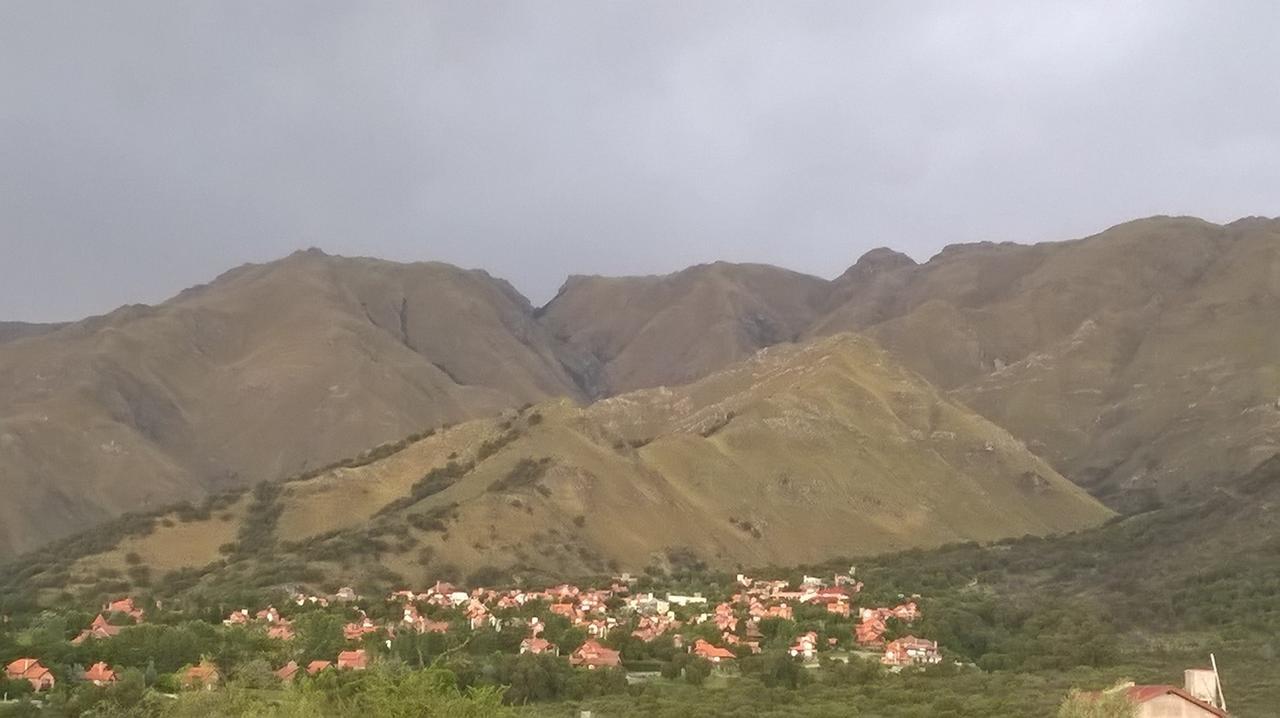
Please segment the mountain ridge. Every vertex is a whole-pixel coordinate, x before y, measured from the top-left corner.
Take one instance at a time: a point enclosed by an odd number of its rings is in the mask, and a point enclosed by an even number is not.
[[[7,466],[3,489],[20,497],[1,518],[0,554],[20,551],[117,513],[289,475],[419,430],[558,396],[585,402],[648,386],[679,386],[746,359],[762,348],[849,331],[865,334],[936,386],[1013,432],[1069,477],[1121,509],[1166,501],[1244,472],[1247,464],[1273,451],[1280,431],[1280,340],[1267,331],[1267,318],[1280,308],[1280,221],[1252,216],[1223,226],[1188,218],[1154,217],[1125,223],[1082,239],[1026,245],[987,242],[950,245],[923,263],[888,248],[871,249],[833,281],[761,264],[710,263],[667,275],[604,278],[572,274],[555,298],[537,308],[503,279],[437,262],[402,263],[332,256],[312,248],[266,264],[243,264],[155,306],[133,305],[0,344],[0,460]]]
[[[143,530],[111,540],[81,540],[81,549],[62,548],[43,570],[68,574],[67,586],[91,585],[102,572],[127,574],[130,566],[145,565],[156,575],[195,570],[224,585],[259,579],[275,584],[318,576],[342,576],[361,581],[422,581],[430,576],[497,571],[512,575],[582,575],[693,560],[722,568],[880,552],[960,541],[1051,534],[1097,525],[1112,514],[1029,452],[1007,432],[947,399],[866,339],[845,333],[808,344],[774,347],[687,386],[639,390],[582,406],[561,398],[419,435],[369,459],[215,500],[202,510],[190,506],[132,522]]]

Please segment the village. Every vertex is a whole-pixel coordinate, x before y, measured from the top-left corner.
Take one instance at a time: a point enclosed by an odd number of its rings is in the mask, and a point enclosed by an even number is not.
[[[712,677],[723,686],[743,678],[749,662],[766,657],[802,673],[843,665],[864,667],[883,674],[916,671],[945,663],[939,642],[917,635],[923,615],[920,595],[898,595],[896,601],[867,600],[852,566],[848,572],[790,580],[737,575],[731,583],[704,583],[705,592],[664,591],[651,579],[622,574],[593,586],[563,583],[543,589],[466,587],[440,581],[422,591],[406,588],[366,596],[348,586],[322,595],[295,588],[284,590],[258,604],[220,610],[207,605],[176,608],[166,602],[127,596],[104,602],[81,627],[65,621],[63,637],[26,655],[5,655],[0,705],[20,697],[38,704],[54,692],[111,691],[131,674],[160,696],[218,691],[231,686],[278,690],[302,683],[330,690],[373,669],[405,664],[406,650],[419,653],[420,668],[459,651],[490,660],[551,662],[589,682],[597,677],[614,692],[667,679],[698,685]],[[1186,669],[1183,686],[1124,683],[1106,691],[1072,694],[1086,706],[1120,695],[1144,718],[1174,706],[1195,716],[1227,716],[1216,667]],[[161,660],[162,643],[130,640],[148,632],[180,631],[206,636],[210,641],[179,664],[171,653]],[[22,642],[4,634],[9,617],[0,615],[0,637],[14,647]],[[262,669],[250,679],[247,665]],[[240,652],[225,650],[228,643],[240,645]],[[48,610],[43,617],[52,621],[59,614]]]
[[[295,618],[313,611],[343,616],[342,639],[347,645],[330,656],[292,659],[272,668],[282,685],[329,671],[363,671],[390,650],[396,637],[434,635],[466,641],[479,633],[503,634],[517,653],[556,656],[575,669],[626,671],[629,683],[656,677],[645,661],[629,661],[627,645],[669,644],[670,649],[706,663],[714,672],[732,675],[737,659],[781,647],[799,665],[816,669],[821,659],[877,661],[891,670],[941,663],[943,654],[937,643],[908,633],[907,628],[922,616],[915,596],[891,606],[858,606],[862,584],[853,578],[852,572],[825,577],[805,576],[798,582],[738,575],[728,596],[715,602],[699,593],[683,594],[635,590],[636,579],[624,573],[600,588],[566,583],[539,590],[462,587],[441,581],[422,591],[401,588],[381,597],[364,597],[348,586],[323,596],[294,590],[280,606],[239,607],[224,615],[221,628],[251,630],[287,647],[295,638]],[[52,690],[60,679],[102,686],[114,683],[123,667],[102,661],[59,672],[40,655],[18,657],[4,666],[7,680],[27,682],[34,694]],[[106,602],[90,623],[67,641],[78,648],[113,640],[124,631],[147,622],[148,609],[132,597]],[[214,690],[224,682],[231,667],[205,657],[178,670],[173,683],[185,690]],[[547,626],[561,626],[553,642]]]

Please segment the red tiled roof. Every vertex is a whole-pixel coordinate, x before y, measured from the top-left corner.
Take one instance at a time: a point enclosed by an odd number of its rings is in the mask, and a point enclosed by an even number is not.
[[[1183,689],[1172,685],[1135,685],[1127,688],[1127,696],[1136,703],[1141,704],[1169,694],[1175,695],[1203,709],[1223,718],[1229,716],[1226,712],[1216,707],[1199,700]]]
[[[116,675],[114,671],[110,669],[105,662],[98,662],[85,671],[83,675],[84,680],[92,682],[111,682],[116,679]]]
[[[736,655],[728,649],[716,646],[702,639],[698,639],[693,649],[694,654],[704,658],[731,659],[736,658]]]

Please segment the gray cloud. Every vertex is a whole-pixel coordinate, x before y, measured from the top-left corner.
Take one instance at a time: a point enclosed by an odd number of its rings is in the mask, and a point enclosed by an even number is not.
[[[653,273],[715,259],[768,262],[831,277],[872,246],[890,245],[924,259],[945,244],[986,239],[1032,241],[1084,235],[1119,221],[1155,213],[1194,214],[1218,221],[1280,212],[1279,6],[1274,3],[1112,3],[593,2],[60,2],[22,0],[0,4],[0,319],[65,320],[133,301],[156,301],[240,262],[268,260],[303,246],[397,259],[436,259],[489,269],[544,302],[568,273]]]

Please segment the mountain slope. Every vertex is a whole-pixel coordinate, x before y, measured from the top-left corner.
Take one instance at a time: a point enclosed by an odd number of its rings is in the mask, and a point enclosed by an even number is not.
[[[244,266],[156,307],[135,306],[73,324],[52,333],[0,346],[0,487],[11,500],[0,504],[0,553],[23,550],[112,515],[302,471],[426,427],[494,413],[499,409],[555,396],[577,396],[579,391],[527,302],[508,285],[485,274],[434,263],[408,264],[330,257],[310,250],[270,264]]]
[[[828,285],[818,278],[770,266],[719,262],[691,267],[667,276],[621,277],[570,277],[558,295],[540,313],[540,322],[579,353],[596,361],[595,394],[602,396],[644,387],[686,383],[748,356],[763,347],[794,340],[816,319]]]
[[[1156,218],[1124,224],[1083,240],[1030,246],[985,244],[951,247],[924,265],[900,263],[873,272],[857,265],[834,284],[832,310],[808,331],[809,337],[856,329],[871,335],[907,364],[998,424],[1009,428],[1064,474],[1119,505],[1201,491],[1204,484],[1240,475],[1280,448],[1280,336],[1273,327],[1280,312],[1280,221],[1242,220],[1225,227],[1187,218]]]
[[[50,333],[65,325],[54,323],[43,324],[39,323],[0,321],[0,344],[18,339]]]
[[[156,307],[131,307],[62,327],[0,327],[0,336],[29,335],[0,345],[0,488],[11,500],[0,506],[0,555],[26,549],[108,516],[302,471],[412,432],[555,396],[587,400],[647,386],[684,384],[741,360],[762,347],[854,330],[874,338],[905,365],[1018,437],[1063,474],[1123,510],[1191,500],[1207,486],[1228,482],[1280,447],[1280,337],[1272,328],[1280,306],[1280,220],[1248,219],[1222,226],[1190,218],[1152,218],[1119,225],[1091,238],[1039,245],[985,244],[951,246],[922,265],[891,249],[872,250],[834,282],[761,265],[705,264],[665,277],[571,278],[552,303],[537,312],[510,286],[485,274],[432,263],[408,265],[303,252],[271,264],[242,267]]]
[[[542,319],[557,334],[605,363],[609,380],[629,387],[670,383],[727,365],[752,343],[723,341],[723,336],[746,336],[749,316],[784,317],[758,346],[789,339],[798,326],[801,341],[852,330],[873,337],[906,365],[1022,439],[1068,477],[1120,507],[1139,507],[1156,500],[1185,501],[1206,483],[1229,481],[1280,448],[1280,334],[1273,329],[1280,312],[1280,220],[1251,218],[1223,226],[1191,218],[1156,217],[1123,224],[1085,239],[1029,245],[983,243],[950,246],[924,264],[889,249],[872,250],[832,283],[777,271],[767,273],[769,291],[749,293],[750,303],[726,300],[746,293],[728,291],[689,301],[694,292],[655,288],[693,286],[691,271],[665,277],[575,280],[549,305]],[[726,286],[746,285],[740,265],[717,265]]]
[[[778,347],[686,387],[637,391],[580,408],[565,400],[441,430],[375,462],[255,491],[208,510],[172,513],[102,554],[110,542],[85,537],[77,545],[93,554],[66,570],[68,584],[92,582],[102,569],[128,570],[127,556],[157,572],[209,564],[227,555],[231,561],[205,569],[221,583],[335,580],[413,581],[492,570],[519,575],[564,575],[695,562],[724,567],[805,561],[967,540],[1068,531],[1100,523],[1111,514],[996,426],[946,399],[865,339],[843,334],[805,346]],[[74,556],[77,550],[53,548],[49,555]]]

